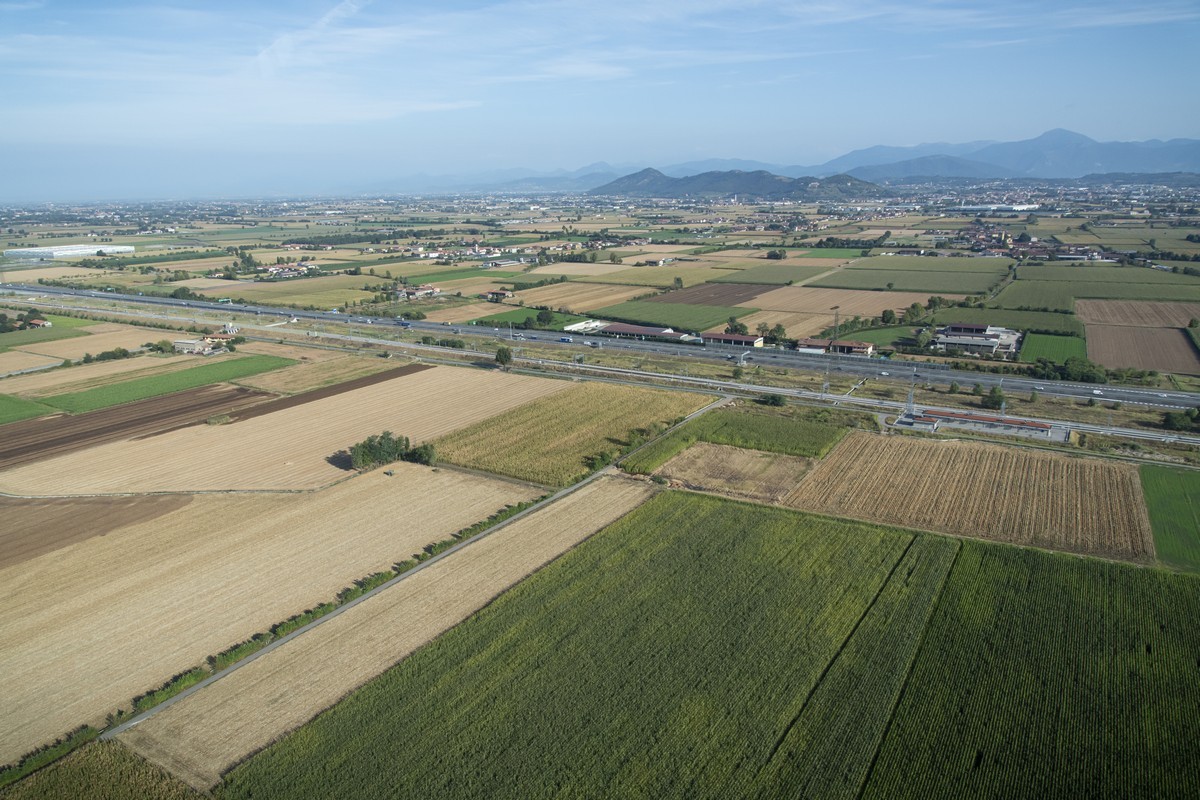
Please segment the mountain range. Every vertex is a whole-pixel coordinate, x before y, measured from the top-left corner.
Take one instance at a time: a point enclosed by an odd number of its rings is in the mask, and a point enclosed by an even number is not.
[[[746,171],[739,170],[715,171],[677,178],[668,176],[652,167],[633,173],[591,190],[591,195],[614,195],[632,197],[723,197],[739,195],[765,200],[794,200],[807,202],[874,197],[882,195],[878,186],[847,175],[837,175],[824,178],[805,176],[795,178],[777,175],[764,170]]]
[[[758,173],[808,181],[847,176],[871,183],[906,183],[922,178],[978,179],[1072,179],[1106,173],[1200,173],[1200,139],[1151,140],[1138,142],[1100,142],[1070,130],[1056,129],[1027,140],[1008,142],[926,143],[913,146],[879,145],[852,151],[819,165],[776,164],[744,159],[711,159],[671,164],[655,169],[659,178],[644,174],[640,180],[697,177],[708,173],[735,172],[752,176],[753,185],[782,192],[781,185],[769,185]],[[364,187],[367,192],[581,192],[597,189],[622,177],[633,178],[644,165],[598,162],[573,170],[507,169],[472,175],[413,175]],[[716,186],[716,179],[711,176],[697,185]],[[637,179],[629,183],[636,189]],[[745,191],[734,188],[730,193]]]

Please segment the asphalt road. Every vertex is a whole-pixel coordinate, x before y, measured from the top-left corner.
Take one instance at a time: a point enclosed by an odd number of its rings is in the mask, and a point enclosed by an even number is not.
[[[849,356],[805,354],[771,348],[741,348],[712,344],[702,346],[589,335],[570,334],[571,342],[561,342],[559,334],[544,331],[512,332],[516,344],[535,340],[539,346],[558,347],[578,352],[591,352],[585,341],[599,343],[606,349],[651,355],[676,355],[715,360],[734,360],[745,357],[745,364],[783,367],[851,376],[907,386],[913,382],[946,386],[956,382],[965,389],[978,384],[987,390],[996,385],[1008,392],[1028,393],[1036,390],[1040,395],[1136,404],[1175,411],[1200,406],[1200,394],[1108,385],[1084,384],[947,369],[945,365]],[[331,325],[374,324],[390,328],[400,326],[399,320],[340,313],[286,309],[268,306],[242,305],[20,284],[4,284],[3,288],[22,294],[91,297],[179,309],[184,308],[313,321]],[[414,321],[404,326],[411,330],[447,338],[455,331],[474,335],[489,334],[508,340],[510,333],[508,329]]]

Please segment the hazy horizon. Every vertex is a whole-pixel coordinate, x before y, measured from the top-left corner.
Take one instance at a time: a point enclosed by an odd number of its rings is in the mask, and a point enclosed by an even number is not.
[[[14,0],[0,3],[0,79],[8,105],[8,124],[0,135],[6,163],[0,201],[24,201],[286,195],[386,191],[388,182],[409,175],[454,175],[506,169],[571,170],[599,161],[645,167],[712,158],[748,159],[784,165],[816,164],[868,146],[1026,139],[1063,127],[1103,142],[1200,137],[1200,126],[1186,81],[1200,64],[1193,43],[1200,31],[1200,6],[1190,2],[1153,2],[1135,7],[1108,1],[1057,10],[1022,1],[985,9],[961,0],[840,4],[735,2],[497,2],[458,0],[419,10],[380,2],[294,2],[284,9],[268,3],[142,4]]]

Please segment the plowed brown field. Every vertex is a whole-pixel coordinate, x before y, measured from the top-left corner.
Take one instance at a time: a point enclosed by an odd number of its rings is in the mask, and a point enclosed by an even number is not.
[[[1181,328],[1186,326],[1192,318],[1200,318],[1200,303],[1077,299],[1075,303],[1075,315],[1087,324],[1100,324],[1168,328]]]
[[[198,788],[206,789],[216,783],[224,770],[296,727],[487,604],[492,598],[645,501],[654,491],[647,483],[606,477],[424,569],[383,592],[249,664],[124,733],[120,740]]]
[[[1188,374],[1200,374],[1200,356],[1184,331],[1180,329],[1088,324],[1086,328],[1088,359],[1111,369],[1130,368]]]
[[[179,510],[84,541],[0,571],[6,601],[0,605],[0,679],[4,700],[0,723],[0,764],[85,722],[96,723],[140,693],[203,661],[206,657],[332,597],[353,580],[386,567],[512,503],[534,498],[538,492],[514,483],[401,463],[394,466],[394,478],[377,471],[310,495],[201,495]]]
[[[653,298],[653,302],[717,306],[754,305],[753,300],[764,292],[764,286],[758,285],[730,283],[726,284],[704,284],[686,289],[670,292]]]
[[[961,441],[936,441],[854,432],[812,470],[783,504],[820,513],[1039,547],[1142,561],[1153,561],[1155,550],[1136,466],[1085,458],[1076,458],[1021,448]]]
[[[703,442],[697,442],[661,467],[658,474],[689,489],[704,491],[767,503],[778,503],[792,490],[814,462],[808,459]]]
[[[216,384],[196,389],[130,403],[73,416],[61,414],[11,423],[3,427],[0,442],[0,470],[82,450],[102,444],[151,434],[195,423],[202,423],[212,416],[231,413],[241,408],[262,402],[272,395],[226,384]]]
[[[0,472],[0,492],[29,496],[230,490],[310,489],[325,486],[348,475],[332,456],[369,436],[388,430],[417,442],[428,441],[530,401],[568,388],[571,383],[470,369],[439,367],[291,407],[275,406],[275,412],[226,425],[201,425],[175,430],[145,440],[112,442]],[[285,401],[302,403],[299,396]]]

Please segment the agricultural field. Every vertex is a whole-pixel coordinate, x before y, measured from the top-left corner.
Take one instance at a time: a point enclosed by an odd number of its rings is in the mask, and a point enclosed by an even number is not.
[[[565,275],[571,277],[606,275],[627,270],[631,267],[626,264],[616,264],[605,261],[599,261],[594,263],[587,263],[561,262],[538,267],[529,271],[528,275],[535,276],[529,280],[537,280],[550,275],[554,276]]]
[[[351,355],[345,355],[313,350],[320,360],[308,361],[238,379],[238,385],[279,394],[295,394],[314,390],[396,368],[395,360],[388,360]]]
[[[1135,466],[1021,448],[964,441],[941,441],[855,432],[812,469],[783,504],[808,511],[1050,549],[1144,562],[1154,561],[1154,543]]]
[[[1062,281],[1085,286],[1101,283],[1112,283],[1131,284],[1137,286],[1175,286],[1200,288],[1200,277],[1149,268],[1133,267],[1078,265],[1074,266],[1026,265],[1018,269],[1018,280]]]
[[[1075,305],[1075,313],[1083,323],[1168,328],[1185,328],[1192,319],[1200,319],[1200,303],[1130,301],[1108,300],[1078,300]]]
[[[851,796],[862,785],[959,545],[954,541],[739,504],[697,495],[663,492],[332,708],[227,774],[221,798],[321,796],[333,786],[345,797],[527,797],[588,795],[598,786],[619,797]],[[366,763],[388,763],[388,770],[362,770]]]
[[[592,310],[595,316],[638,324],[666,326],[681,332],[694,332],[702,331],[727,323],[730,317],[739,317],[749,314],[754,310],[746,307],[698,305],[637,300]]]
[[[1005,274],[1015,262],[1010,258],[987,257],[964,257],[898,256],[873,256],[868,258],[854,259],[846,268],[852,270],[876,270],[910,272],[931,272],[990,275],[997,279]]]
[[[438,367],[224,425],[202,425],[175,430],[145,439],[114,442],[0,472],[0,492],[35,496],[170,491],[314,489],[345,478],[348,473],[336,455],[358,441],[387,430],[409,437],[414,443],[429,441],[569,387],[567,382],[452,367]]]
[[[0,425],[1,425],[55,413],[58,410],[34,401],[7,395],[0,395]],[[10,435],[6,429],[5,436]]]
[[[944,296],[984,293],[1001,279],[1000,275],[991,273],[903,270],[859,269],[845,268],[831,275],[811,281],[809,285],[815,287],[882,291],[917,292],[925,294],[926,298],[933,294]]]
[[[1139,470],[1159,561],[1165,564],[1192,572],[1200,572],[1200,472],[1144,464]]]
[[[876,800],[903,798],[1059,797],[1194,797],[1200,784],[1194,729],[1200,693],[1196,680],[1197,616],[1200,612],[1200,581],[1196,577],[965,540],[936,608],[861,797]]]
[[[552,486],[566,486],[583,477],[600,463],[609,463],[614,455],[658,426],[664,426],[699,409],[712,399],[707,395],[632,387],[598,382],[562,384],[564,390],[434,441],[441,461]]]
[[[624,286],[618,285],[608,286],[575,282],[568,282],[523,290],[516,293],[516,299],[525,302],[526,306],[544,306],[555,310],[564,309],[579,313],[584,313],[646,295],[654,292],[644,286]]]
[[[60,365],[62,360],[20,351],[5,351],[0,347],[0,378],[15,373],[38,368],[45,368]]]
[[[1112,369],[1129,368],[1195,375],[1200,374],[1200,355],[1185,332],[1179,329],[1088,324],[1087,329],[1087,351],[1089,360]]]
[[[68,369],[46,370],[22,375],[5,377],[0,384],[0,390],[17,395],[34,397],[78,391],[104,385],[123,378],[147,376],[195,366],[195,358],[190,356],[158,355],[73,365]]]
[[[714,279],[716,283],[730,282],[735,283],[779,285],[802,283],[831,271],[838,266],[836,262],[830,260],[827,264],[806,266],[790,261],[772,261],[767,263],[736,271]]]
[[[1001,326],[1017,330],[1082,337],[1084,333],[1084,326],[1073,314],[1036,311],[1025,311],[990,308],[940,308],[933,317],[936,324],[961,323],[972,323]]]
[[[1029,333],[1023,336],[1019,359],[1023,362],[1032,363],[1040,359],[1045,359],[1058,364],[1064,364],[1068,358],[1087,358],[1087,344],[1083,338],[1073,336],[1050,335],[1038,333]]]
[[[886,309],[902,312],[914,303],[925,304],[930,295],[917,293],[860,291],[793,286],[774,289],[760,294],[750,302],[743,304],[765,311],[786,312],[822,315],[828,319],[827,327],[832,327],[835,305],[843,322],[856,316],[877,317]]]
[[[156,763],[163,764],[195,786],[205,789],[218,781],[223,771],[340,700],[345,694],[470,617],[506,589],[644,502],[653,492],[648,484],[606,477],[519,520],[449,556],[414,573],[388,589],[125,733],[120,740]]]
[[[309,495],[200,495],[182,507],[64,547],[0,571],[0,581],[11,594],[0,613],[0,677],[5,687],[5,714],[0,720],[0,764],[85,722],[94,723],[174,675],[203,663],[206,657],[332,597],[355,579],[386,567],[512,503],[534,498],[539,492],[509,482],[400,463],[392,478],[378,471]],[[66,541],[78,523],[63,515],[48,518],[67,530],[28,528],[25,537]],[[402,508],[404,524],[393,523]],[[134,501],[129,514],[142,514]]]
[[[1051,281],[1015,280],[998,293],[992,302],[1004,309],[1041,309],[1060,310],[1070,312],[1074,307],[1076,287],[1069,283]]]
[[[294,364],[292,360],[266,355],[248,355],[209,361],[186,369],[118,382],[77,392],[46,396],[42,401],[46,404],[71,413],[81,413],[188,390],[258,374]]]
[[[669,264],[664,266],[628,267],[624,270],[605,275],[579,277],[580,282],[619,284],[661,288],[670,288],[678,276],[683,282],[685,287],[701,284],[730,274],[728,270],[711,266],[697,265],[684,262]]]
[[[111,323],[104,323],[90,326],[84,329],[74,329],[71,333],[86,332],[81,336],[75,335],[57,340],[20,345],[20,350],[61,360],[81,360],[87,353],[96,354],[118,348],[133,350],[141,348],[145,343],[159,341],[170,336],[170,332]]]
[[[709,283],[685,289],[671,291],[649,299],[645,302],[715,306],[731,306],[745,303],[750,304],[754,298],[766,291],[761,285]]]
[[[1062,280],[1032,280],[1023,276],[1005,288],[994,300],[1005,308],[1044,308],[1072,310],[1074,299],[1140,300],[1200,303],[1200,283],[1186,284],[1160,281],[1141,283],[1114,281],[1089,281],[1082,277],[1076,281]],[[1157,271],[1137,269],[1136,272],[1149,272],[1156,275],[1168,274]],[[1077,267],[1061,269],[1071,270],[1098,269]],[[1123,272],[1130,272],[1135,268],[1124,268]]]
[[[425,312],[427,321],[434,322],[440,322],[463,323],[487,314],[495,313],[498,304],[484,301],[450,307],[433,309]]]
[[[99,790],[105,800],[201,800],[201,796],[188,786],[159,767],[150,764],[117,742],[95,742],[72,754],[62,761],[41,770],[0,794],[4,800],[45,800],[49,798],[75,798],[96,797]]]
[[[778,503],[790,492],[813,462],[808,459],[761,451],[697,441],[658,469],[655,474],[667,479],[671,485],[765,503]]]
[[[739,318],[739,322],[745,324],[750,331],[755,332],[759,324],[764,323],[773,328],[777,324],[782,325],[789,337],[800,337],[813,336],[833,326],[833,315],[792,312],[773,310],[755,311],[755,312]],[[714,332],[723,332],[727,324],[718,324],[708,330]]]
[[[87,332],[74,327],[56,326],[49,328],[41,328],[12,331],[0,334],[0,350],[6,350],[12,348],[29,348],[35,346],[70,338],[86,336]]]
[[[537,309],[527,308],[512,309],[498,313],[494,312],[507,307],[493,304],[490,315],[474,319],[473,322],[481,325],[507,327],[510,323],[514,325],[520,325],[528,319],[536,319],[539,312]],[[586,317],[558,312],[550,312],[553,316],[552,321],[544,326],[538,325],[541,329],[561,331],[566,325],[584,321]]]

